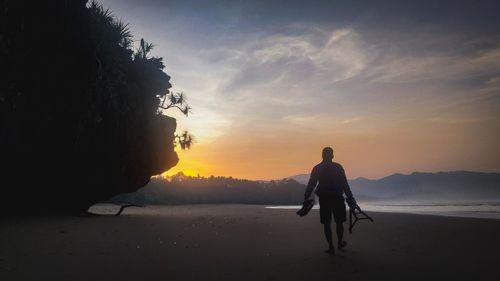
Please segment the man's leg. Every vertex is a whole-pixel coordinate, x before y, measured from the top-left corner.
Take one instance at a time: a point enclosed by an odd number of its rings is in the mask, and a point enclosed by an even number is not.
[[[336,232],[338,240],[338,248],[339,250],[345,247],[347,244],[343,239],[344,233],[344,229],[343,224],[346,220],[346,208],[345,204],[344,199],[343,197],[338,197],[334,202],[333,210],[333,214],[334,220],[336,224]]]
[[[330,253],[334,253],[334,250],[332,236],[331,223],[324,223],[324,233],[327,241],[329,245],[329,249],[325,252]]]
[[[338,249],[341,249],[345,247],[346,246],[346,242],[343,240],[343,236],[344,232],[343,224],[342,222],[338,222],[337,224],[336,222],[336,231],[338,239]]]
[[[332,209],[331,202],[326,198],[321,196],[319,197],[320,209],[320,220],[324,227],[324,234],[327,241],[329,245],[329,249],[325,252],[333,255],[334,251],[331,226],[332,216]]]

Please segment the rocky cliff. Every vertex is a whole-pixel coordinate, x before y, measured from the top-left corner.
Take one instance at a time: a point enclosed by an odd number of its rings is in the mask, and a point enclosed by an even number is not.
[[[83,213],[94,203],[108,199],[116,194],[134,191],[148,183],[151,176],[162,172],[176,165],[178,158],[174,150],[174,135],[176,127],[176,120],[161,113],[158,106],[171,87],[170,78],[163,70],[164,66],[161,58],[148,56],[148,44],[135,51],[132,47],[132,37],[126,26],[97,4],[84,1],[57,0],[49,1],[17,1],[2,0],[0,4],[0,64],[3,72],[0,83],[0,189],[2,194],[0,206],[2,213]]]

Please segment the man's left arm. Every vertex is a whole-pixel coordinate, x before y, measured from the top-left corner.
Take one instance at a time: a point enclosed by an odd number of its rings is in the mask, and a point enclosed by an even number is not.
[[[306,188],[304,197],[304,201],[308,200],[312,194],[318,182],[318,178],[317,174],[316,167],[312,169],[311,175]]]
[[[343,187],[344,185],[344,190],[343,190],[347,198],[346,199],[347,202],[350,208],[353,209],[356,207],[357,203],[353,195],[349,185],[348,182],[345,172],[343,168],[341,168],[342,182]]]

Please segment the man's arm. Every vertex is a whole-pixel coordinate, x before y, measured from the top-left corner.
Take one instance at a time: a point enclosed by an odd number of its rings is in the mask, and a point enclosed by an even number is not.
[[[347,198],[346,199],[347,202],[350,208],[353,209],[357,204],[357,203],[352,193],[344,170],[342,166],[341,168],[341,176],[342,180],[343,190]]]
[[[317,168],[313,168],[312,172],[305,191],[304,200],[308,200],[314,190],[316,186],[318,181],[318,177],[316,169]]]

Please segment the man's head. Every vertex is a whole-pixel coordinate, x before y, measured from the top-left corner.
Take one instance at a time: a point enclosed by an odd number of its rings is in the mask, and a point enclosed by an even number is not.
[[[334,157],[333,153],[333,149],[330,147],[326,147],[324,148],[323,148],[322,152],[322,156],[323,160],[327,160],[331,161]]]

